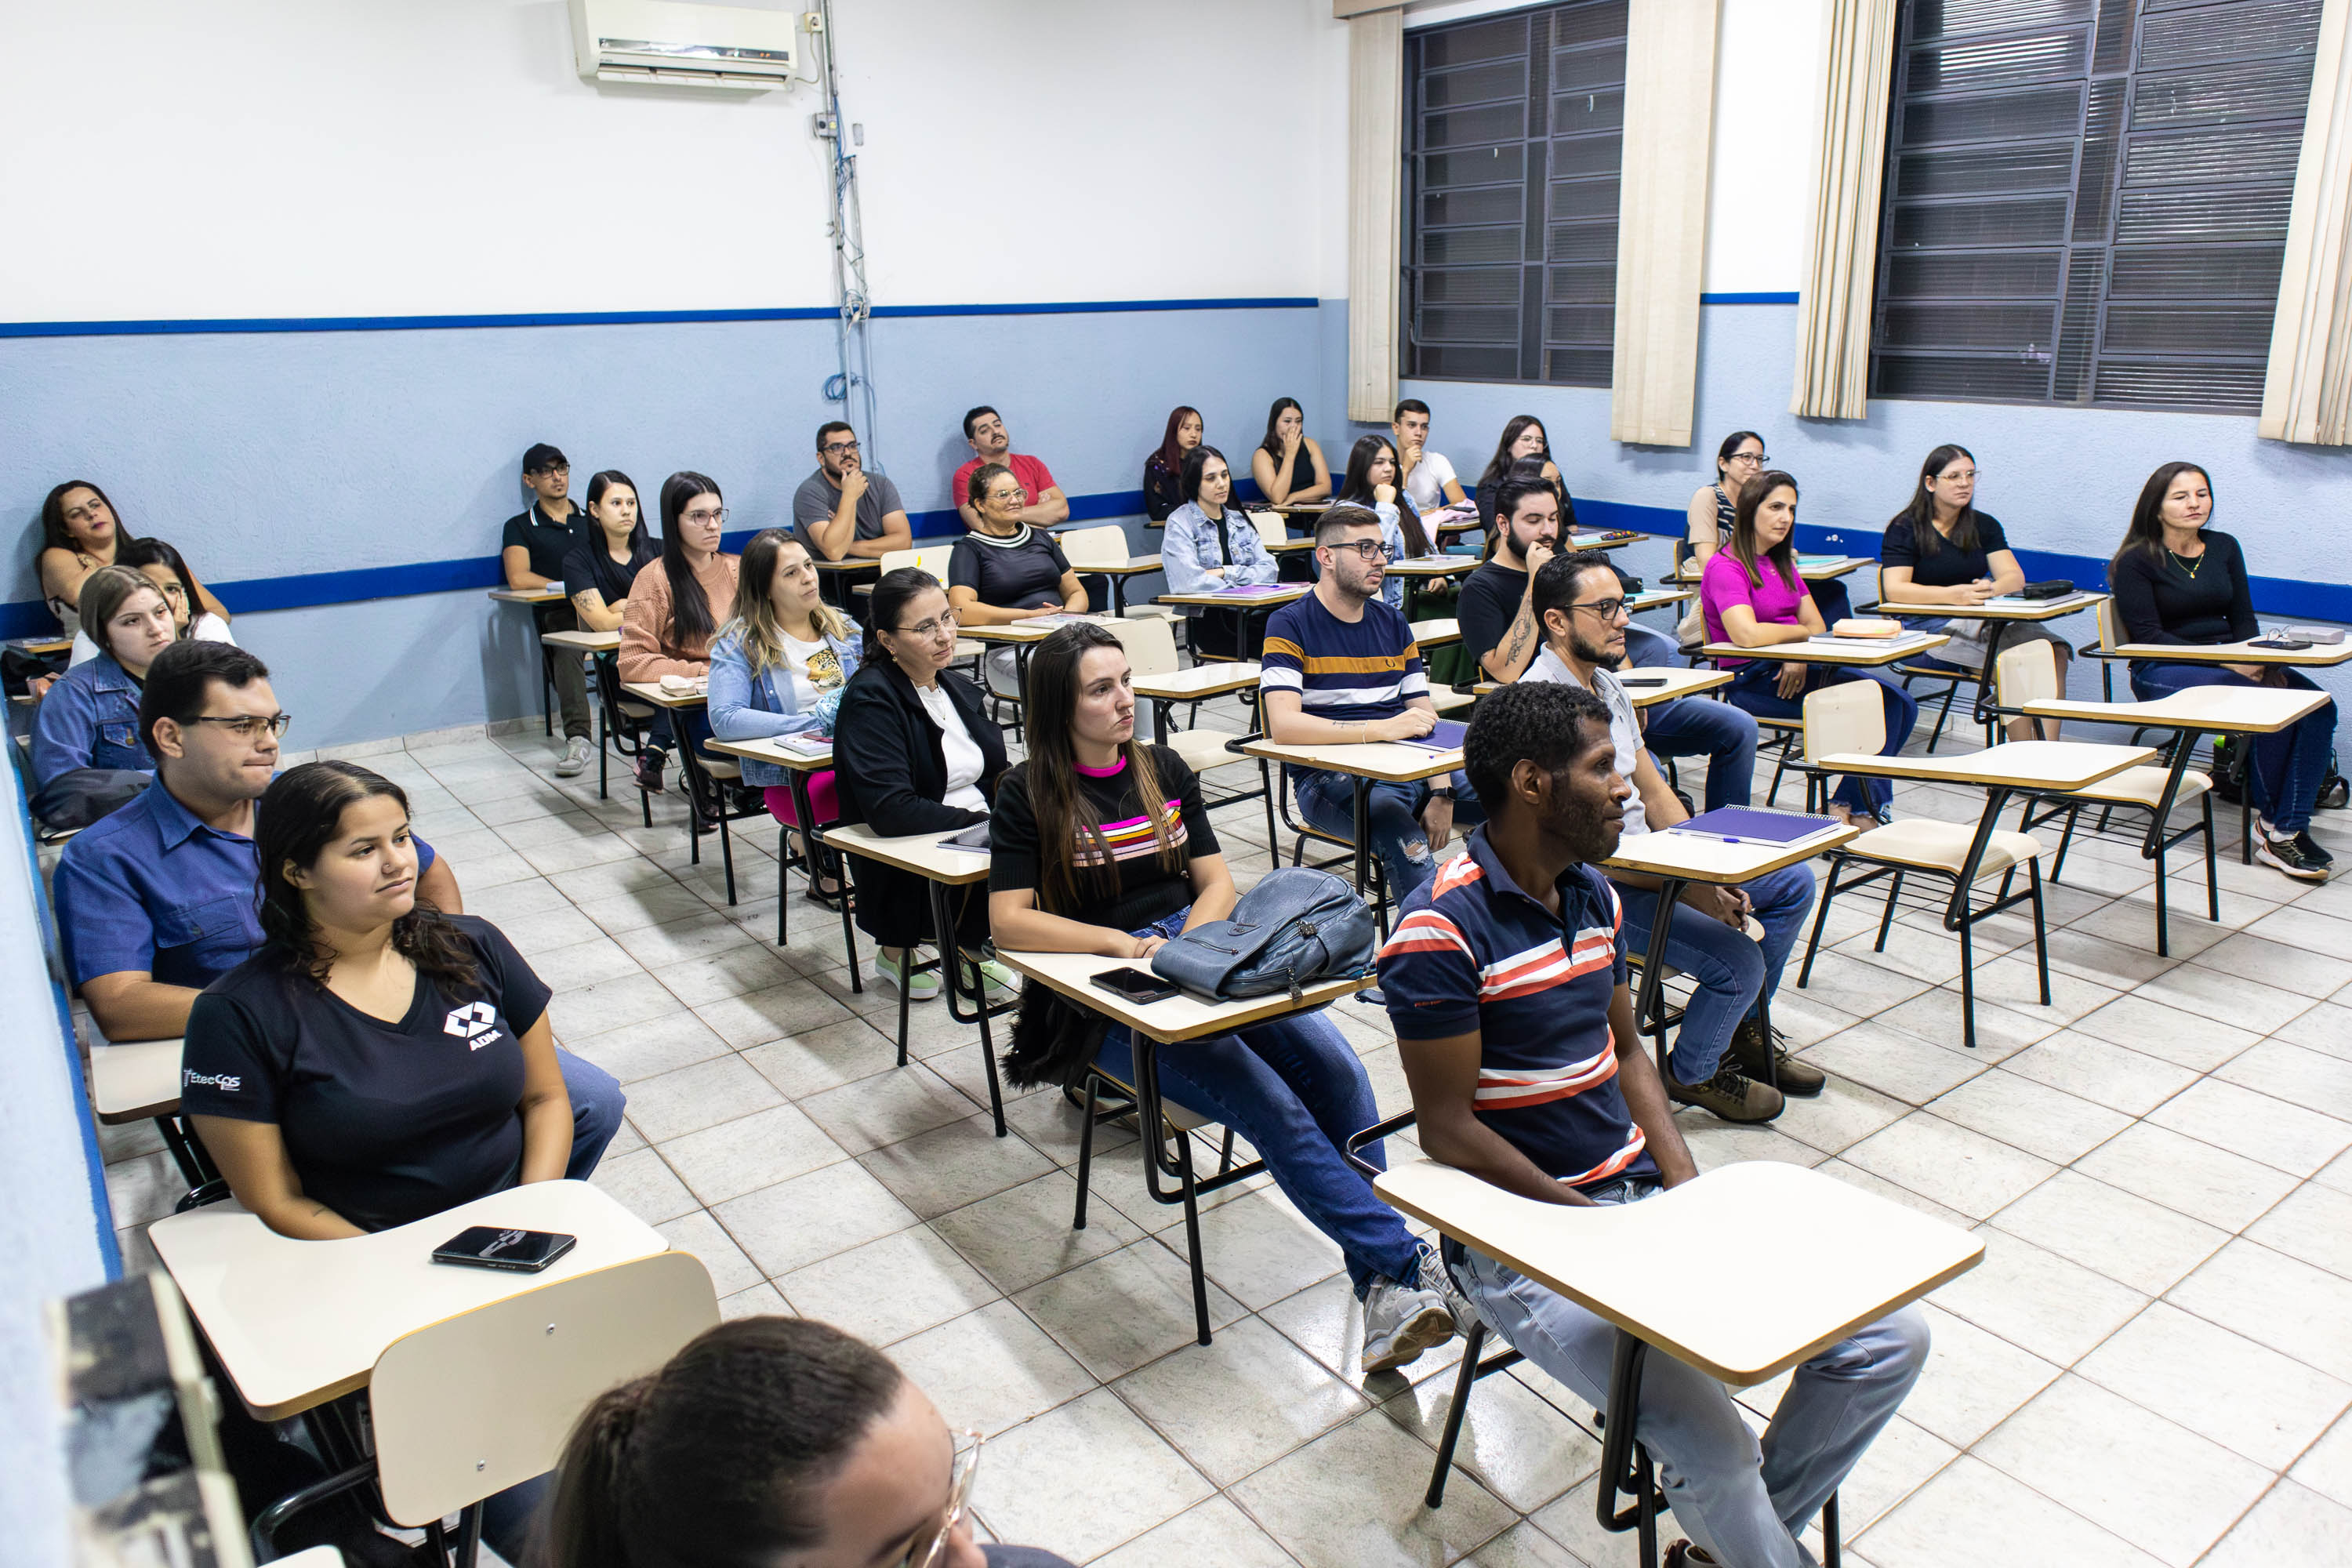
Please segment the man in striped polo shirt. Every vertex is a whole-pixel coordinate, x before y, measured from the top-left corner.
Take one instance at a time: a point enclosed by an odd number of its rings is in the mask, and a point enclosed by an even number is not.
[[[1380,597],[1389,555],[1379,517],[1360,507],[1339,506],[1324,513],[1315,535],[1318,578],[1313,593],[1275,612],[1268,624],[1261,657],[1261,688],[1268,738],[1279,744],[1326,745],[1407,741],[1431,733],[1437,719],[1412,625]],[[1380,858],[1391,900],[1399,900],[1428,882],[1457,822],[1466,826],[1485,819],[1468,779],[1459,771],[1431,784],[1375,782],[1370,788],[1368,820],[1372,850]],[[1351,843],[1354,837],[1353,781],[1342,773],[1294,766],[1289,770],[1300,812],[1312,826]]]
[[[1659,1077],[1634,1026],[1621,907],[1599,865],[1615,851],[1632,787],[1616,771],[1607,706],[1579,686],[1520,683],[1486,698],[1465,735],[1465,768],[1491,815],[1424,889],[1408,899],[1378,967],[1427,1155],[1518,1195],[1570,1206],[1636,1202],[1696,1175]],[[1654,1458],[1675,1518],[1692,1538],[1669,1553],[1667,1563],[1812,1568],[1799,1537],[1902,1402],[1927,1360],[1926,1320],[1908,1307],[1851,1333],[1797,1367],[1759,1447],[1723,1385],[1670,1355],[1645,1362],[1636,1435]],[[1513,1347],[1604,1414],[1615,1338],[1612,1325],[1494,1259],[1448,1240],[1443,1256],[1478,1314]],[[1660,1258],[1660,1268],[1686,1270],[1692,1289],[1736,1297],[1740,1280],[1707,1277],[1704,1259]]]

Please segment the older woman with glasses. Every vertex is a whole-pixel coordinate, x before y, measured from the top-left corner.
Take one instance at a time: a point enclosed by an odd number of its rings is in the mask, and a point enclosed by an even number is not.
[[[960,622],[969,626],[995,626],[1087,611],[1088,596],[1056,540],[1022,519],[1028,494],[1011,467],[989,462],[975,469],[967,484],[967,500],[978,514],[978,527],[955,543],[950,565],[947,596]],[[1001,696],[1019,697],[1017,667],[1012,647],[993,649],[985,665],[991,690]]]

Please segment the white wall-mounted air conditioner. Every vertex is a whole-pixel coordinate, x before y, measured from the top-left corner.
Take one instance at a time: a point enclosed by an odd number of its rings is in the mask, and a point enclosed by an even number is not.
[[[569,0],[578,71],[586,81],[652,84],[740,92],[768,91],[785,86],[794,73],[798,16],[793,12],[670,3],[660,0]]]

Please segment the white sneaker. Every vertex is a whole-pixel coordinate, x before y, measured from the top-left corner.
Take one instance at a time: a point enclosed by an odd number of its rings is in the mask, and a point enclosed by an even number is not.
[[[585,737],[572,737],[568,740],[564,752],[553,770],[558,777],[571,777],[578,775],[585,770],[593,754],[592,744]]]
[[[1455,1337],[1455,1321],[1443,1297],[1435,1290],[1380,1277],[1374,1280],[1363,1302],[1364,1335],[1359,1366],[1367,1374],[1395,1370],[1416,1360],[1422,1353]]]
[[[895,990],[903,990],[909,1001],[928,1001],[937,997],[940,990],[940,977],[936,969],[919,972],[909,977],[906,973],[908,959],[892,960],[877,952],[875,962],[875,975],[877,984],[887,984]],[[908,950],[917,955],[913,962],[920,962],[919,950]]]

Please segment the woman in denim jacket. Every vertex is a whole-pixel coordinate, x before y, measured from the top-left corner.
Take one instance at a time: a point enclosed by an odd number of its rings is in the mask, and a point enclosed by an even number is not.
[[[140,571],[110,564],[91,572],[80,584],[80,620],[101,647],[98,656],[69,670],[45,695],[35,716],[30,759],[36,793],[73,770],[129,770],[152,773],[155,765],[140,731],[138,711],[143,677],[156,655],[178,637],[174,617],[162,593]]]
[[[721,629],[711,648],[707,709],[712,732],[719,740],[736,742],[830,730],[842,691],[859,661],[853,630],[838,610],[821,601],[818,576],[801,538],[773,528],[754,537],[742,553],[735,619]],[[740,760],[745,785],[762,788],[768,811],[787,828],[800,826],[785,767],[744,757]],[[809,775],[809,795],[820,826],[839,816],[834,772],[827,769]],[[821,899],[836,895],[839,884],[831,877],[813,876],[811,894]]]

